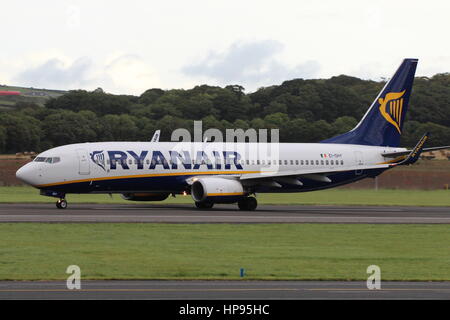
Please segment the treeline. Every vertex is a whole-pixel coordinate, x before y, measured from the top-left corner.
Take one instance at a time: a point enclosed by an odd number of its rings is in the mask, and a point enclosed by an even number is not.
[[[44,108],[28,103],[17,103],[14,111],[0,111],[0,153],[12,153],[26,151],[40,151],[64,144],[93,141],[148,141],[157,129],[162,129],[161,141],[169,141],[172,130],[179,128],[193,129],[193,120],[203,120],[203,130],[218,128],[224,132],[228,128],[279,128],[281,142],[316,142],[351,129],[355,126],[384,84],[342,75],[331,79],[309,80],[297,79],[283,82],[281,85],[261,88],[254,93],[246,94],[240,85],[231,85],[224,88],[204,85],[188,90],[171,90],[149,89],[140,96],[106,94],[100,88],[92,92],[75,90],[47,102]],[[431,131],[430,145],[448,145],[450,141],[450,73],[436,75],[431,78],[416,78],[402,137],[402,146],[413,146],[424,132]]]

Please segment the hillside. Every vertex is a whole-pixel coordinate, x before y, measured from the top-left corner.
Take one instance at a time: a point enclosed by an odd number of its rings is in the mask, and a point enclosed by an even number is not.
[[[23,90],[23,97],[2,97],[10,103],[0,111],[0,153],[12,153],[28,151],[40,151],[65,144],[94,141],[148,141],[156,129],[161,130],[161,141],[170,141],[172,132],[179,128],[185,128],[193,133],[193,121],[202,120],[203,132],[213,127],[225,134],[226,129],[279,129],[280,142],[318,142],[354,128],[385,83],[341,75],[327,79],[295,79],[285,81],[279,85],[260,88],[252,93],[246,93],[242,86],[235,84],[223,87],[202,85],[189,89],[178,89],[164,90],[156,88],[149,89],[139,96],[109,94],[99,88],[93,91],[73,90],[67,92],[9,87],[13,90]],[[450,73],[441,73],[429,78],[416,77],[401,137],[401,146],[412,148],[426,131],[431,134],[427,147],[450,145]],[[27,102],[17,102],[13,99],[40,99],[38,104]]]
[[[0,96],[0,110],[13,110],[18,106],[30,104],[36,104],[34,105],[44,106],[47,101],[51,98],[56,98],[66,93],[66,91],[46,89],[30,88],[4,85],[0,85],[0,91],[19,91],[21,95],[17,96]]]

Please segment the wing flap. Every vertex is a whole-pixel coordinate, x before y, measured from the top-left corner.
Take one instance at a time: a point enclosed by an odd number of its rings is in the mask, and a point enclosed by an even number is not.
[[[335,173],[342,172],[358,170],[381,169],[388,168],[392,166],[389,164],[379,164],[377,165],[362,165],[340,168],[332,169],[328,168],[320,169],[304,169],[285,171],[263,171],[256,173],[244,174],[240,176],[239,180],[262,179],[275,179],[281,177],[290,177],[294,178],[296,177],[301,178],[302,176],[305,178],[311,179],[315,178],[325,182],[332,182],[325,179],[329,175]],[[322,178],[318,177],[322,175]]]

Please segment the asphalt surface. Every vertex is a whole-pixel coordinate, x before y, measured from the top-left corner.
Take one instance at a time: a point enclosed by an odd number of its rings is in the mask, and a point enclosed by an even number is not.
[[[364,281],[356,282],[328,281],[147,281],[138,280],[134,281],[81,281],[81,290],[68,290],[65,281],[42,281],[28,282],[0,281],[0,300],[14,299],[124,299],[138,300],[142,299],[163,300],[178,299],[182,300],[197,299],[205,300],[226,299],[236,300],[245,299],[263,300],[288,299],[446,299],[450,299],[450,282],[381,282],[381,290],[368,290]]]
[[[184,205],[109,204],[70,204],[66,210],[59,210],[52,204],[0,204],[0,222],[62,222],[69,223],[79,222],[92,223],[115,222],[170,223],[368,223],[397,224],[405,223],[410,224],[450,224],[450,207],[406,207],[342,206],[260,205],[256,211],[251,212],[239,211],[236,205],[217,205],[213,209],[199,210],[188,204]]]

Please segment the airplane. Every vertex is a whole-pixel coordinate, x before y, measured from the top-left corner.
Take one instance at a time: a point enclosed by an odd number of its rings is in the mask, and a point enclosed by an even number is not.
[[[121,194],[124,199],[134,201],[161,201],[172,195],[190,194],[198,209],[208,209],[219,203],[237,203],[240,210],[253,211],[257,206],[256,193],[304,192],[319,190],[340,186],[366,178],[373,178],[398,165],[408,165],[417,161],[421,152],[448,148],[450,146],[423,148],[428,136],[427,132],[412,150],[399,147],[400,139],[417,66],[418,59],[404,59],[392,78],[385,85],[355,128],[347,132],[317,143],[274,143],[194,142],[159,142],[160,131],[156,132],[150,142],[101,142],[64,145],[42,152],[31,162],[20,168],[16,173],[18,179],[41,190],[39,194],[58,198],[56,208],[67,209],[66,195],[73,193],[90,193]]]

